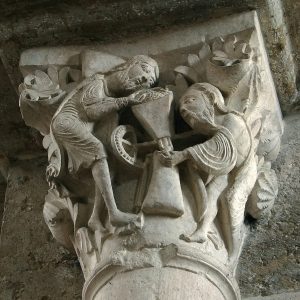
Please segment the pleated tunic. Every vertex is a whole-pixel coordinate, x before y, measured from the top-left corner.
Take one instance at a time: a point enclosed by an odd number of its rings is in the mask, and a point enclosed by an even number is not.
[[[107,156],[103,143],[92,134],[97,114],[96,108],[101,111],[101,103],[106,96],[104,90],[103,76],[99,75],[92,80],[87,82],[87,84],[80,89],[59,108],[59,113],[53,118],[51,126],[53,135],[57,143],[63,150],[67,159],[68,169],[70,173],[75,173],[81,168],[89,168],[96,161],[106,157]]]
[[[213,175],[221,175],[228,174],[235,166],[237,159],[237,151],[234,139],[232,135],[229,130],[223,127],[209,140],[202,144],[196,145],[187,149],[192,157],[194,166],[199,169],[204,171],[208,174]]]

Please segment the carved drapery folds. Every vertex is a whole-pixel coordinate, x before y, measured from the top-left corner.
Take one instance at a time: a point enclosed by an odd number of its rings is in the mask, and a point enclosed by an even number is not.
[[[133,300],[141,292],[150,299],[149,281],[156,287],[158,277],[166,286],[157,288],[161,299],[171,299],[170,282],[180,282],[182,297],[197,297],[205,299],[240,299],[234,276],[246,231],[244,220],[246,213],[256,218],[266,215],[271,208],[278,191],[276,176],[270,165],[279,151],[282,124],[277,109],[276,99],[267,63],[257,28],[250,29],[205,39],[180,53],[170,52],[168,60],[163,61],[168,52],[152,56],[138,55],[127,58],[97,50],[81,49],[65,49],[65,60],[54,58],[56,49],[36,50],[53,52],[52,61],[34,65],[29,62],[30,52],[25,52],[20,62],[25,81],[20,86],[20,108],[26,123],[40,131],[44,137],[43,144],[48,153],[49,164],[46,173],[50,188],[45,200],[44,215],[46,222],[57,241],[77,254],[86,280],[83,296],[87,299],[117,299],[122,294],[108,289],[107,282],[111,280],[115,288],[123,281]],[[184,279],[196,291],[190,292],[184,288]],[[139,283],[135,284],[132,278],[137,278]],[[81,58],[73,62],[76,55]]]

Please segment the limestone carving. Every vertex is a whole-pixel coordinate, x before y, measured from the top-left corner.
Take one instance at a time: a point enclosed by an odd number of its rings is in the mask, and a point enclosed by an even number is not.
[[[110,114],[115,113],[121,108],[131,104],[142,102],[145,93],[133,93],[138,89],[150,87],[155,84],[158,74],[158,68],[155,61],[145,56],[137,56],[111,71],[111,74],[106,76],[97,74],[79,83],[62,101],[49,122],[49,135],[45,137],[44,144],[48,151],[49,164],[47,168],[47,179],[52,186],[56,185],[55,180],[62,171],[62,164],[66,163],[61,156],[65,153],[69,173],[76,173],[81,167],[91,168],[96,187],[94,209],[89,222],[90,228],[104,230],[98,216],[101,203],[103,198],[107,208],[110,222],[114,225],[127,224],[138,218],[128,213],[123,213],[116,207],[111,184],[109,171],[106,159],[107,155],[103,143],[92,134],[95,121],[100,120]],[[64,94],[59,87],[57,72],[50,67],[47,74],[41,71],[36,71],[34,75],[25,76],[21,98],[34,102],[51,100],[56,102],[59,98],[54,96]]]
[[[271,163],[278,154],[282,132],[281,120],[277,112],[271,78],[267,73],[267,64],[263,57],[257,31],[253,29],[204,40],[184,55],[185,60],[176,65],[177,53],[169,52],[171,64],[163,61],[164,57],[140,55],[125,58],[98,50],[79,49],[77,55],[81,56],[78,65],[55,62],[42,64],[34,69],[26,63],[26,52],[21,59],[25,82],[20,85],[20,108],[26,124],[39,130],[44,137],[43,144],[48,153],[49,164],[46,173],[50,188],[45,200],[44,215],[46,222],[56,240],[78,255],[86,281],[83,293],[85,299],[117,299],[117,293],[107,290],[107,280],[125,282],[133,294],[124,298],[139,297],[139,286],[144,287],[144,293],[148,296],[147,280],[155,282],[159,276],[178,280],[176,272],[187,272],[192,286],[198,284],[193,274],[201,277],[204,286],[200,299],[241,299],[234,276],[246,231],[243,219],[247,213],[256,218],[263,216],[270,210],[278,192],[275,172],[271,168]],[[143,282],[136,286],[126,272]],[[192,296],[185,290],[180,292],[183,298]],[[169,290],[165,296],[158,299],[171,299]],[[204,294],[209,288],[212,294]],[[162,71],[159,79],[159,67]]]
[[[196,83],[189,87],[180,100],[179,109],[182,116],[192,129],[196,130],[212,138],[204,143],[190,147],[180,152],[174,152],[165,160],[169,164],[177,164],[187,160],[190,165],[190,177],[199,177],[194,179],[195,199],[198,207],[197,228],[190,236],[183,236],[184,239],[190,242],[205,242],[209,231],[218,211],[218,201],[224,192],[223,203],[228,215],[230,227],[231,241],[227,241],[228,249],[232,252],[237,249],[240,238],[241,225],[243,221],[245,207],[247,199],[255,183],[257,174],[256,163],[254,158],[253,141],[249,126],[241,113],[229,109],[225,106],[223,96],[217,88],[207,83]],[[201,179],[201,172],[205,176]],[[232,179],[230,174],[234,174]]]
[[[270,161],[264,162],[264,158],[262,158],[258,165],[258,174],[257,180],[253,189],[250,195],[249,200],[247,203],[247,211],[250,215],[256,219],[265,215],[270,212],[278,193],[278,186],[277,179],[275,171],[271,169],[271,165]]]

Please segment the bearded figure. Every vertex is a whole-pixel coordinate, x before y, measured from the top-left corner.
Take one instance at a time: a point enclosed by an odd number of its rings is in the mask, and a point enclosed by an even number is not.
[[[52,187],[56,186],[59,176],[63,173],[76,175],[81,169],[90,169],[95,183],[95,198],[93,211],[89,220],[89,227],[94,230],[106,231],[100,220],[99,216],[105,202],[109,221],[112,226],[122,226],[137,221],[137,215],[122,212],[117,207],[113,193],[105,146],[101,140],[94,135],[94,127],[113,112],[117,113],[122,108],[145,101],[147,90],[155,85],[158,80],[159,72],[157,63],[152,58],[142,55],[137,55],[105,74],[96,74],[84,80],[66,95],[51,119],[48,142],[44,140],[44,146],[48,149],[49,163],[46,174],[49,182]],[[31,94],[25,88],[20,98],[28,100]],[[22,109],[24,103],[20,99]]]
[[[241,226],[243,222],[246,201],[255,183],[257,174],[256,163],[254,158],[253,143],[251,132],[241,113],[227,109],[224,104],[224,100],[220,91],[212,85],[207,83],[196,83],[187,90],[180,100],[179,105],[179,110],[182,117],[191,128],[208,137],[207,142],[187,148],[182,151],[175,151],[168,157],[163,158],[167,165],[176,165],[186,161],[189,169],[194,195],[198,208],[197,221],[197,229],[189,236],[184,235],[180,237],[189,242],[205,242],[213,232],[212,225],[218,213],[218,208],[222,207],[222,216],[223,222],[229,224],[226,233],[226,225],[223,233],[231,256],[237,256],[233,251],[241,235]]]

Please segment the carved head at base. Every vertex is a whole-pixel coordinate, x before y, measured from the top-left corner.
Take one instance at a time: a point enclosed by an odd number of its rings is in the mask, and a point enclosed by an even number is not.
[[[153,59],[148,56],[144,55],[136,55],[128,60],[124,63],[116,67],[110,71],[107,78],[108,84],[114,91],[113,91],[117,96],[122,95],[128,95],[138,90],[142,89],[151,88],[157,83],[159,75],[159,70],[157,62]]]

